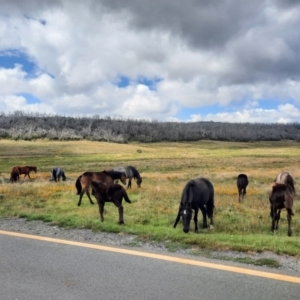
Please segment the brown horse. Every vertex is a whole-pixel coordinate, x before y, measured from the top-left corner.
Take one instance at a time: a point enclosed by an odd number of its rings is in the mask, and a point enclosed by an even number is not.
[[[295,183],[293,178],[291,174],[289,172],[285,171],[279,173],[275,179],[274,178],[273,185],[278,184],[284,184],[289,185],[292,189],[294,196],[296,195],[295,187]]]
[[[13,167],[10,174],[10,181],[11,183],[19,181],[20,173],[18,167]]]
[[[78,177],[76,181],[75,186],[77,190],[77,194],[81,196],[79,196],[78,206],[80,206],[84,193],[86,193],[89,199],[91,204],[94,204],[90,196],[90,191],[89,193],[91,182],[92,180],[97,181],[99,181],[107,185],[109,185],[113,184],[115,179],[120,179],[123,184],[126,185],[126,174],[121,172],[111,171],[103,171],[101,172],[85,172]]]
[[[124,224],[123,213],[124,213],[124,209],[122,203],[123,198],[124,198],[126,202],[131,203],[131,202],[127,194],[125,189],[120,185],[116,183],[114,183],[108,186],[98,181],[91,181],[91,186],[98,203],[101,222],[105,221],[104,220],[103,214],[104,212],[104,208],[105,202],[113,202],[118,209],[119,213],[119,219],[118,223],[120,224]]]
[[[291,186],[284,184],[278,183],[273,186],[271,191],[269,195],[270,207],[270,215],[272,219],[272,223],[271,230],[273,231],[278,229],[278,222],[279,224],[281,210],[285,208],[287,210],[288,230],[288,236],[292,236],[291,225],[292,215],[294,215],[292,208],[293,207],[294,195],[295,197],[294,191]]]
[[[24,177],[24,179],[27,175],[30,178],[29,172],[30,174],[31,171],[35,171],[33,172],[37,173],[37,167],[35,166],[17,166],[13,168],[18,168],[19,172],[19,175],[25,174]]]

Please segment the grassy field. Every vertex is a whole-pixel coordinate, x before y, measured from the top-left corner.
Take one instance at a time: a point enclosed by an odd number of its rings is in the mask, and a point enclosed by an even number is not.
[[[292,222],[293,237],[287,237],[287,229],[286,212],[283,212],[279,230],[273,235],[270,230],[271,222],[269,214],[268,194],[273,180],[280,171],[287,170],[292,173],[296,181],[300,176],[300,148],[298,143],[290,141],[246,143],[204,141],[185,143],[118,144],[86,141],[20,141],[0,140],[0,193],[3,197],[0,201],[0,217],[22,217],[31,220],[41,220],[65,227],[87,228],[96,231],[136,234],[142,239],[165,241],[169,244],[170,248],[180,246],[191,246],[195,249],[229,249],[243,251],[262,251],[267,250],[277,253],[285,253],[291,255],[299,255],[300,235],[300,205],[297,196],[294,205],[295,215]],[[108,167],[132,165],[139,170],[143,178],[142,188],[138,189],[134,181],[132,189],[127,192],[133,204],[124,203],[124,212],[125,226],[117,225],[118,212],[112,203],[106,204],[105,222],[100,222],[98,207],[89,203],[88,198],[84,195],[81,207],[77,206],[78,197],[74,186],[76,178],[84,171],[102,171]],[[174,229],[173,224],[176,217],[182,189],[188,180],[200,176],[211,180],[215,188],[215,230],[200,229],[198,235],[192,231],[187,234],[183,233],[181,223]],[[15,165],[37,165],[38,173],[32,173],[32,179],[21,179],[20,183],[13,184],[9,183],[10,169]],[[242,203],[238,203],[236,178],[239,173],[246,173],[250,181],[246,198]],[[50,182],[50,172],[53,166],[63,167],[68,181],[58,183]]]

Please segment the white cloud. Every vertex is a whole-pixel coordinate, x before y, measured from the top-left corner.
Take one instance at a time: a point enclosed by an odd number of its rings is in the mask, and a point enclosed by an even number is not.
[[[206,106],[218,105],[225,111],[237,106],[236,113],[222,113],[204,116],[192,115],[189,120],[197,119],[244,122],[293,121],[298,117],[297,107],[300,103],[299,67],[300,35],[298,28],[300,24],[300,7],[295,4],[288,5],[278,1],[226,1],[220,1],[208,6],[207,2],[187,0],[184,6],[181,1],[154,0],[129,1],[78,1],[50,1],[42,0],[38,1],[2,0],[0,6],[0,53],[16,48],[30,57],[37,67],[34,76],[30,76],[19,66],[9,69],[0,68],[0,101],[4,111],[11,111],[13,106],[23,110],[39,109],[65,115],[92,114],[166,120],[176,120],[180,107],[199,108]],[[161,78],[154,89],[150,89],[137,82],[140,76],[147,78]],[[41,100],[41,105],[28,104],[17,95],[21,93],[29,93]],[[130,85],[119,89],[115,83],[120,75],[130,77]],[[265,101],[276,101],[277,109],[267,110],[258,106]],[[15,99],[9,107],[6,99]]]
[[[242,123],[246,122],[253,123],[290,123],[299,122],[300,116],[300,110],[293,105],[289,104],[279,105],[277,109],[260,109],[262,108],[244,110],[235,112],[228,112],[212,114],[208,114],[205,116],[201,116],[201,114],[195,114],[191,116],[190,122],[205,121],[214,121],[234,123]]]

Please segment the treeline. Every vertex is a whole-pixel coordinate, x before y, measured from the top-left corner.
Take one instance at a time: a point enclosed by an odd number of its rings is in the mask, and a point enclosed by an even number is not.
[[[96,115],[92,117],[68,117],[56,115],[48,115],[37,113],[26,113],[19,111],[10,114],[0,113],[0,138],[20,139],[24,140],[41,139],[45,138],[52,140],[82,140],[80,139],[126,143],[132,141],[146,142],[175,141],[221,140],[224,141],[243,141],[247,142],[256,141],[266,141],[286,139],[300,141],[300,124],[296,123],[290,124],[281,124],[275,123],[271,124],[257,123],[233,123],[211,122],[195,122],[191,123],[175,122],[163,122],[142,120],[124,119],[120,119],[108,117],[103,118]]]

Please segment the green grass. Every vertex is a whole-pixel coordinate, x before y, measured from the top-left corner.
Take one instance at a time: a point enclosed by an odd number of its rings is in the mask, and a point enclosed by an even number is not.
[[[194,247],[205,250],[269,251],[279,254],[299,255],[300,217],[300,205],[297,197],[294,206],[295,215],[292,222],[293,237],[287,237],[287,229],[286,212],[282,213],[279,230],[274,233],[270,232],[271,221],[269,215],[268,193],[273,179],[281,170],[289,170],[297,180],[300,175],[300,149],[298,143],[290,141],[247,143],[236,143],[209,141],[185,143],[118,144],[86,141],[20,141],[0,140],[0,192],[3,196],[0,200],[0,217],[21,217],[30,220],[40,220],[69,228],[86,228],[94,231],[117,232],[134,234],[143,240],[165,242],[170,252],[180,247]],[[106,203],[105,208],[104,222],[100,222],[97,204],[92,206],[84,195],[81,207],[77,206],[78,198],[74,185],[77,177],[86,170],[100,171],[115,166],[133,165],[140,171],[143,178],[142,188],[138,189],[134,180],[128,194],[133,204],[124,203],[124,212],[125,226],[117,225],[118,211],[112,203]],[[181,222],[174,230],[173,225],[175,220],[182,190],[187,180],[200,176],[208,177],[215,186],[215,230],[200,229],[198,235],[193,232],[194,224],[191,222],[191,231],[187,234],[183,233]],[[18,164],[23,165],[37,165],[38,173],[32,173],[32,180],[22,178],[20,183],[10,185],[8,181],[11,167]],[[246,198],[242,203],[238,203],[236,184],[236,178],[239,173],[246,173],[250,180]],[[50,169],[55,166],[60,166],[65,170],[68,180],[60,183],[50,182]],[[200,212],[198,221],[202,223],[202,216]]]

